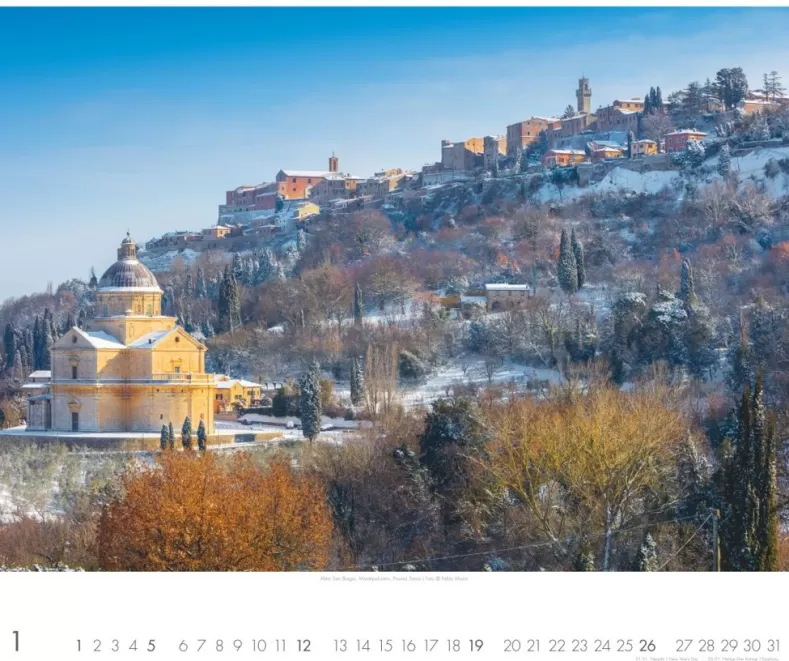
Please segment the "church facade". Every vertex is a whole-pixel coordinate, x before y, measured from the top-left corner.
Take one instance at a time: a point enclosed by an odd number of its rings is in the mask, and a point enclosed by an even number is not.
[[[187,415],[195,431],[202,420],[209,435],[214,433],[215,376],[205,372],[206,347],[177,324],[175,318],[162,315],[162,291],[153,273],[138,260],[134,241],[127,235],[118,251],[118,259],[103,275],[96,290],[95,315],[81,327],[72,327],[52,347],[51,378],[44,392],[30,397],[27,430],[32,431],[157,433],[170,422],[179,431]]]

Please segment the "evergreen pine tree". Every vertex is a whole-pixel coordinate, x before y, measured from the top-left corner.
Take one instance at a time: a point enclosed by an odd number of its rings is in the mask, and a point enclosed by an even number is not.
[[[39,369],[46,370],[51,370],[51,353],[55,340],[54,334],[50,333],[45,333],[43,337],[43,345],[41,351],[40,365]]]
[[[358,406],[364,401],[364,377],[361,364],[358,358],[353,358],[351,366],[351,380],[350,395],[353,406]]]
[[[686,303],[691,301],[695,297],[693,277],[692,269],[688,261],[689,260],[684,260],[682,264],[680,288],[680,298]]]
[[[360,285],[359,286],[358,280],[355,285],[353,305],[354,324],[358,325],[362,325],[364,310],[362,292]]]
[[[629,131],[627,137],[627,152],[628,158],[633,159],[633,144],[635,141],[635,136],[633,131]]]
[[[634,566],[635,571],[646,572],[657,571],[659,567],[657,560],[657,547],[651,535],[647,533],[635,559]]]
[[[201,419],[198,426],[197,433],[197,437],[198,449],[201,451],[205,451],[207,442],[207,434],[205,425],[203,420]]]
[[[173,450],[175,443],[175,438],[174,427],[171,421],[168,426],[168,449]]]
[[[82,328],[84,327],[86,319],[87,319],[87,313],[85,309],[80,309],[77,319],[77,327]]]
[[[644,100],[644,115],[647,116],[652,112],[652,108],[650,106],[650,97],[649,92],[645,95]]]
[[[224,272],[221,284],[219,289],[218,312],[218,316],[219,326],[222,331],[233,332],[240,322],[240,304],[238,286],[232,270],[229,266],[226,266]]]
[[[42,330],[42,326],[40,318],[37,315],[34,320],[33,333],[33,370],[43,369],[41,367],[43,352],[43,347],[44,339]]]
[[[66,320],[61,330],[61,336],[68,332],[71,328],[75,327],[75,321],[72,313],[68,313]]]
[[[243,265],[241,257],[239,253],[234,253],[233,255],[231,268],[234,279],[238,282],[243,282]]]
[[[719,151],[718,173],[723,177],[727,177],[730,173],[731,169],[731,151],[728,144],[724,144]]]
[[[319,366],[316,360],[311,361],[300,382],[300,414],[302,426],[302,435],[311,442],[320,434],[322,409]]]
[[[662,112],[664,107],[662,96],[661,88],[657,85],[656,90],[655,105],[657,111]]]
[[[260,258],[257,272],[255,276],[255,283],[258,284],[265,282],[276,275],[277,261],[272,250],[270,248],[266,248]]]
[[[187,298],[192,298],[194,294],[194,284],[193,277],[191,271],[187,271],[185,279],[184,290],[184,296]]]
[[[575,559],[573,566],[575,571],[581,571],[585,572],[596,571],[594,559],[594,555],[589,550],[581,549]]]
[[[95,268],[91,267],[90,272],[89,281],[88,285],[91,290],[95,290],[98,286],[98,280],[95,272]]]
[[[195,298],[207,298],[207,290],[204,267],[198,265],[195,286]]]
[[[5,365],[7,369],[14,367],[17,354],[17,334],[12,324],[8,323],[5,328],[4,336],[3,340],[4,344],[5,358]]]
[[[557,270],[558,280],[561,287],[567,294],[572,294],[576,292],[578,288],[578,272],[574,254],[567,235],[566,230],[562,229],[560,243],[560,250],[557,265]]]
[[[163,425],[161,430],[160,439],[160,449],[163,451],[167,449],[168,447],[169,436],[168,429],[167,425]]]
[[[582,288],[585,282],[585,265],[583,248],[581,243],[577,239],[574,227],[571,232],[571,245],[576,264],[577,276],[577,285],[578,289]]]
[[[771,134],[768,123],[766,121],[762,121],[760,128],[759,139],[765,141],[771,139]]]
[[[721,533],[722,564],[725,570],[744,571],[776,571],[778,567],[778,519],[776,501],[776,433],[774,416],[766,414],[763,398],[762,375],[758,375],[752,396],[747,384],[739,406],[737,434],[733,448],[725,453],[719,473],[718,486],[723,506]]]
[[[188,415],[184,421],[182,426],[181,435],[182,445],[185,450],[190,450],[192,443],[192,434],[191,421]]]

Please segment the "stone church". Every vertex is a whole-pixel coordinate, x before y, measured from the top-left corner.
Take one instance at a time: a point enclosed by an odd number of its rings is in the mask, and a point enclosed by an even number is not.
[[[209,435],[214,432],[215,376],[205,372],[206,347],[177,325],[174,317],[162,316],[162,291],[153,273],[137,259],[136,245],[128,234],[118,250],[117,260],[100,279],[96,293],[94,316],[81,328],[73,327],[55,343],[52,349],[51,379],[41,393],[29,398],[28,431],[97,432],[159,432],[162,426],[171,422],[178,430],[189,415],[194,430],[203,421]]]

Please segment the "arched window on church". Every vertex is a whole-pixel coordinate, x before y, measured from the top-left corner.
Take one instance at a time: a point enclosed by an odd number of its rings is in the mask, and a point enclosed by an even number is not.
[[[146,315],[150,317],[153,316],[153,306],[149,304],[146,307]]]

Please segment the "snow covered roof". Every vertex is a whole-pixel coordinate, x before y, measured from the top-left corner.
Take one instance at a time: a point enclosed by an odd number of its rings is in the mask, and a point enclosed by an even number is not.
[[[480,304],[484,305],[487,300],[485,296],[461,295],[460,300],[461,304]]]
[[[229,381],[220,381],[216,382],[215,387],[217,389],[231,389],[235,383],[234,379]]]
[[[150,349],[156,346],[157,343],[166,336],[170,334],[174,329],[169,330],[164,330],[154,331],[145,335],[144,335],[128,345],[129,348],[140,349]]]
[[[517,284],[495,283],[490,284],[485,284],[486,291],[529,291],[531,288],[531,286],[526,284]]]
[[[535,116],[534,115],[531,119],[541,120],[542,121],[553,122],[560,121],[560,119],[555,117]]]
[[[295,177],[308,177],[325,178],[328,174],[335,174],[324,171],[313,171],[291,170],[284,170],[282,171],[286,176]]]
[[[581,150],[569,149],[552,149],[545,153],[561,154],[580,155],[585,155],[585,151]]]
[[[675,131],[666,134],[667,136],[672,135],[692,135],[707,136],[707,133],[702,132],[695,129],[684,129]]]
[[[51,378],[51,370],[38,370],[31,373],[27,378],[34,379],[38,378],[47,379]]]
[[[657,144],[654,140],[646,139],[642,139],[640,140],[636,140],[635,143],[638,144]]]
[[[44,388],[48,387],[49,383],[36,382],[31,383],[25,383],[20,387],[24,390],[40,390]]]
[[[242,387],[247,388],[258,388],[262,387],[262,385],[257,383],[241,379],[237,381]]]
[[[114,337],[103,331],[96,331],[86,332],[76,326],[73,330],[89,342],[95,349],[120,349],[125,348],[123,344]]]

